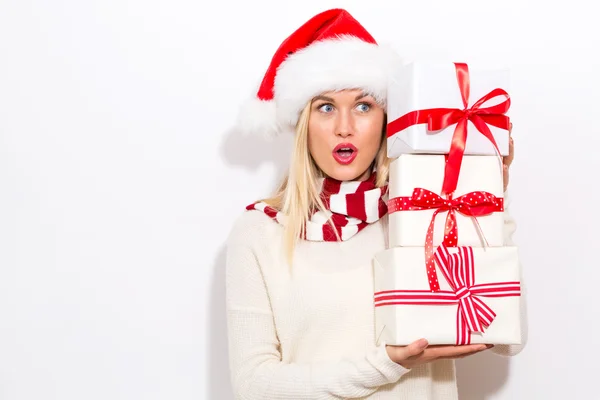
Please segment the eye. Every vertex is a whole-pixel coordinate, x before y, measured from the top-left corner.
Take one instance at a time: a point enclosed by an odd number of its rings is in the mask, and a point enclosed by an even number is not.
[[[357,107],[359,111],[364,112],[368,112],[370,110],[371,106],[369,103],[360,103]]]
[[[328,113],[334,110],[332,105],[327,103],[328,104],[324,104],[319,107],[319,111],[323,112]]]

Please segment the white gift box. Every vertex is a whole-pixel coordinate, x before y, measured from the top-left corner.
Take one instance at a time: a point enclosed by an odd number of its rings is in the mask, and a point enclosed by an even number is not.
[[[412,196],[414,188],[423,188],[440,195],[444,177],[445,155],[424,155],[404,154],[391,162],[389,173],[389,199]],[[478,156],[472,155],[463,157],[461,168],[456,190],[452,197],[456,198],[475,191],[484,191],[503,201],[503,183],[502,162],[497,156]],[[504,211],[497,211],[474,219],[455,211],[458,236],[457,245],[482,247],[486,246],[499,247],[504,245]],[[393,212],[389,204],[389,247],[402,246],[424,246],[428,228],[436,209],[397,211]],[[444,238],[446,218],[448,211],[440,211],[435,218],[433,242],[434,247],[441,244]]]
[[[520,269],[517,247],[487,248],[461,248],[472,250],[472,261],[474,266],[473,283],[470,287],[470,297],[452,301],[453,288],[447,281],[436,262],[440,291],[434,293],[430,290],[425,265],[423,248],[397,247],[379,252],[374,259],[374,298],[376,331],[378,343],[383,342],[390,345],[407,345],[421,338],[427,339],[430,344],[465,344],[469,343],[504,344],[521,344],[520,287]],[[495,313],[495,317],[482,332],[472,331],[465,327],[459,318],[459,309],[468,311],[472,305],[480,302]],[[448,248],[449,253],[455,253],[460,248]],[[464,296],[465,290],[461,290],[456,297]],[[465,299],[469,298],[474,301],[470,304]],[[411,304],[417,302],[423,304]]]
[[[439,108],[465,109],[458,83],[455,64],[450,62],[413,62],[396,70],[388,88],[387,113],[389,123],[412,111]],[[439,131],[428,131],[427,124],[413,125],[387,138],[388,157],[393,158],[405,153],[438,154],[445,154],[449,151],[456,124],[455,123]],[[474,103],[494,89],[499,88],[509,92],[510,71],[505,68],[491,68],[469,64],[470,92],[468,107],[472,107]],[[467,125],[467,138],[465,146],[465,154],[482,155],[494,155],[496,152],[491,142],[469,121]],[[509,155],[509,131],[488,124],[501,155]],[[507,97],[501,96],[490,100],[482,105],[482,107],[492,106],[505,101]],[[509,111],[503,115],[509,116]]]

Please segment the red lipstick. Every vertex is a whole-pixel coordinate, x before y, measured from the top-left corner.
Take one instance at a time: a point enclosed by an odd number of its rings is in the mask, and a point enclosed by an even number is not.
[[[343,165],[347,165],[353,162],[357,155],[358,150],[355,146],[350,143],[340,143],[333,149],[332,154],[334,158],[338,163]]]

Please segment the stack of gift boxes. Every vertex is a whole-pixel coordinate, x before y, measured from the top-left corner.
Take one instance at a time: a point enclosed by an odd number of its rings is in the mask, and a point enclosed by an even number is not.
[[[398,70],[388,90],[388,156],[391,160],[388,193],[389,228],[388,233],[389,247],[374,257],[374,301],[378,341],[393,345],[406,345],[420,338],[426,338],[430,344],[521,344],[520,313],[520,266],[516,247],[504,244],[504,190],[502,157],[509,154],[509,118],[510,98],[508,94],[509,72],[505,69],[487,69],[461,63],[413,62]]]

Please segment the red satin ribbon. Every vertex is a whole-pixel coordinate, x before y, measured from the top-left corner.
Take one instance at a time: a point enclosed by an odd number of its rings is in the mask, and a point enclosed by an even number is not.
[[[499,198],[489,192],[477,191],[467,193],[454,199],[450,196],[446,199],[431,191],[421,188],[414,188],[412,196],[391,198],[388,202],[388,212],[409,211],[436,209],[433,215],[428,228],[425,243],[425,256],[427,273],[431,291],[439,291],[439,284],[435,268],[433,253],[433,240],[435,220],[437,215],[443,211],[448,211],[446,219],[443,244],[449,247],[457,247],[458,232],[456,224],[456,211],[466,216],[475,218],[497,212],[503,211],[503,198]]]
[[[443,108],[435,108],[412,111],[388,123],[387,128],[387,138],[413,125],[426,123],[428,131],[437,131],[442,130],[451,125],[456,124],[449,151],[445,171],[444,181],[442,189],[442,194],[450,194],[455,191],[467,140],[467,122],[471,121],[476,128],[492,143],[499,157],[500,152],[488,124],[508,131],[510,123],[509,117],[504,115],[510,107],[510,97],[507,92],[499,88],[494,89],[477,101],[472,106],[468,108],[470,93],[470,77],[467,63],[455,63],[457,79],[463,103],[465,109]],[[506,97],[505,101],[490,107],[481,107],[486,102],[500,96]]]
[[[458,253],[452,255],[443,243],[435,252],[435,258],[452,290],[448,291],[429,292],[424,290],[396,290],[376,292],[374,299],[375,307],[394,305],[447,305],[458,304],[456,332],[456,345],[469,344],[471,341],[471,332],[484,332],[484,327],[488,327],[496,317],[495,312],[479,297],[503,297],[520,296],[520,281],[499,282],[484,284],[475,284],[475,273],[473,247],[458,247]]]

